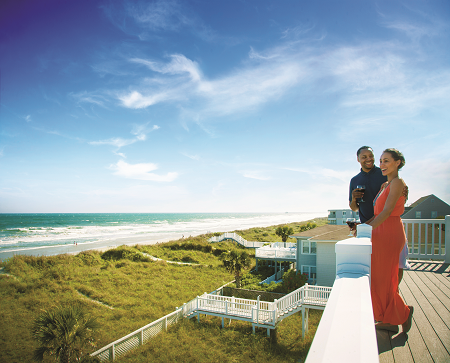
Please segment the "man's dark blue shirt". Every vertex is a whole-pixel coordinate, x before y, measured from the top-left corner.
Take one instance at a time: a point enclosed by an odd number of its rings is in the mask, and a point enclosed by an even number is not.
[[[375,165],[370,171],[366,173],[361,168],[361,172],[352,178],[350,183],[349,198],[350,203],[352,199],[352,191],[356,189],[357,185],[365,185],[366,188],[363,199],[366,202],[358,203],[359,207],[359,215],[361,223],[364,223],[368,220],[373,217],[374,214],[373,201],[380,189],[382,184],[387,181],[387,177],[382,175],[381,169]]]

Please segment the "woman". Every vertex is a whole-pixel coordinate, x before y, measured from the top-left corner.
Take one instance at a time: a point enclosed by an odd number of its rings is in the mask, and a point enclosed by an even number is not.
[[[376,327],[387,329],[392,328],[398,329],[397,325],[402,325],[402,329],[405,334],[410,330],[412,321],[413,307],[406,305],[398,291],[398,272],[399,256],[406,241],[405,231],[400,217],[404,210],[405,197],[402,195],[405,184],[403,180],[398,177],[398,171],[406,164],[402,153],[395,149],[386,149],[381,156],[380,165],[383,175],[387,176],[387,182],[383,184],[374,202],[374,217],[368,222],[372,227],[371,290],[374,317],[377,322]]]

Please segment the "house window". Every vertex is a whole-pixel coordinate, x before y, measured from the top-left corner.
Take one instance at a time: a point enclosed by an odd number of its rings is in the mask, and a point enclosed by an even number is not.
[[[303,265],[302,264],[301,269],[302,274],[304,274],[308,276],[308,281],[315,281],[317,277],[316,276],[316,266],[307,265]]]
[[[432,211],[431,214],[431,218],[435,219],[436,217],[437,219],[437,211]]]
[[[421,211],[416,211],[415,213],[415,217],[416,219],[420,219],[421,217]]]
[[[342,214],[343,217],[347,216],[346,215],[346,211],[343,211]]]
[[[314,242],[309,240],[305,240],[303,241],[302,242],[302,254],[316,254],[316,242]]]

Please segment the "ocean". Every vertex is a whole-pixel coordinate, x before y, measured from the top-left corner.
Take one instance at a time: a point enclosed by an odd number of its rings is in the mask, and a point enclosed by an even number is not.
[[[303,221],[319,217],[325,217],[327,213],[300,212],[296,213],[89,213],[15,214],[0,214],[0,260],[4,260],[16,254],[39,255],[52,255],[64,253],[75,253],[90,249],[107,248],[121,245],[152,244],[212,232],[224,232],[255,227],[263,227],[286,223]]]

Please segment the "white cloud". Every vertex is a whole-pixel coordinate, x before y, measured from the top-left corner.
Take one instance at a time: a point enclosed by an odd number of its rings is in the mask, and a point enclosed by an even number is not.
[[[154,125],[149,128],[149,123],[138,125],[134,125],[132,129],[131,133],[137,137],[131,139],[127,139],[119,137],[112,138],[104,140],[96,141],[92,141],[88,144],[95,145],[110,145],[114,146],[118,149],[125,146],[133,144],[138,141],[145,141],[147,138],[147,134],[153,131],[160,129],[159,125]]]
[[[97,94],[90,93],[86,91],[82,91],[84,92],[74,93],[70,93],[69,95],[75,99],[80,103],[88,103],[93,104],[106,108],[105,104],[106,100],[105,96]]]
[[[153,163],[147,163],[129,164],[122,160],[120,160],[115,164],[110,166],[110,169],[114,170],[114,174],[123,177],[130,179],[144,180],[148,181],[167,182],[171,182],[178,177],[178,173],[174,172],[170,172],[165,175],[160,175],[152,173],[151,172],[158,169],[157,165]]]
[[[263,176],[261,171],[242,171],[241,174],[246,178],[254,179],[259,180],[265,181],[266,180],[270,180],[271,178],[267,176],[264,175]]]
[[[185,152],[181,152],[182,155],[187,157],[193,160],[200,160],[200,156],[199,155],[195,155],[189,154]]]
[[[125,107],[137,109],[141,108],[145,108],[153,105],[170,99],[169,95],[165,91],[158,94],[153,94],[144,96],[144,95],[137,91],[132,91],[131,93],[123,95],[118,97],[122,102]]]
[[[111,145],[117,147],[115,148],[120,148],[134,143],[139,140],[137,139],[126,139],[118,137],[114,138],[112,138],[104,140],[90,142],[91,145]]]
[[[31,115],[28,115],[24,117],[25,121],[27,122],[31,122],[32,120],[31,119]]]
[[[150,61],[138,58],[133,58],[129,61],[145,65],[152,70],[159,73],[166,74],[183,74],[187,73],[193,81],[198,81],[202,78],[202,74],[199,68],[197,63],[187,58],[183,55],[179,54],[174,54],[170,56],[171,60],[168,64],[159,63],[154,61]]]

